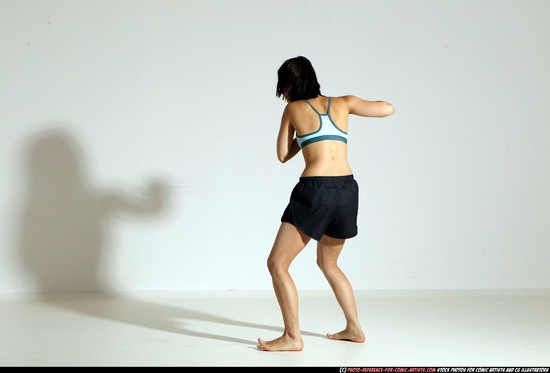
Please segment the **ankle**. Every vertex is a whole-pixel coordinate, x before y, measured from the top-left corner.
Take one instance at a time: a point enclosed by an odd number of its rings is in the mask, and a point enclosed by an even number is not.
[[[355,323],[347,323],[346,328],[347,331],[354,332],[362,332],[362,329],[360,325]]]
[[[293,331],[287,330],[285,330],[282,335],[290,339],[297,340],[301,340],[301,334],[299,330],[297,331],[291,330]]]

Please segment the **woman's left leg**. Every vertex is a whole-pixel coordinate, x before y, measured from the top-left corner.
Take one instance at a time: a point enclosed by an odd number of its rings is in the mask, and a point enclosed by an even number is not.
[[[348,279],[337,265],[337,261],[345,243],[345,239],[338,239],[323,235],[317,246],[317,263],[328,281],[343,311],[347,323],[346,329],[341,332],[334,334],[326,334],[331,339],[338,339],[349,340],[361,343],[365,341],[365,337],[360,325],[354,296],[352,287]]]
[[[272,279],[274,290],[281,309],[285,329],[281,337],[271,341],[265,341],[258,339],[259,344],[257,348],[267,351],[302,350],[303,346],[298,319],[298,297],[296,288],[292,279],[289,273],[289,267],[294,258],[300,253],[310,240],[310,238],[293,225],[285,222],[283,222],[280,227],[268,260],[268,266]]]

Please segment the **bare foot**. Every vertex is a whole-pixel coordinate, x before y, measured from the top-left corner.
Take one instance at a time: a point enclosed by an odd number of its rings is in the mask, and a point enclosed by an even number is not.
[[[364,333],[360,330],[350,330],[346,329],[338,333],[332,334],[327,333],[327,337],[330,339],[337,340],[343,340],[350,341],[358,343],[363,343],[365,342],[365,338]]]
[[[270,341],[264,341],[258,338],[259,345],[257,347],[262,350],[267,351],[301,351],[303,348],[303,342],[301,337],[293,338],[285,334],[282,336],[274,340]]]

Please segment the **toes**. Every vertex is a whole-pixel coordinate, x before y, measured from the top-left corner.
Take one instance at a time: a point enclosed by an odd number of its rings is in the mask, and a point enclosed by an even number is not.
[[[353,335],[347,332],[343,331],[343,332],[332,334],[326,333],[328,334],[326,334],[329,339],[336,340],[341,340],[355,342],[362,343],[365,341],[365,337],[362,331],[359,335]]]
[[[268,350],[268,346],[265,344],[266,342],[262,340],[259,337],[258,340],[259,344],[257,346],[258,349],[266,351]]]

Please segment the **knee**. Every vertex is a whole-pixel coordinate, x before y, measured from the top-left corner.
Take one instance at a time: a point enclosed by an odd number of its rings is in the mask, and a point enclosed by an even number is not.
[[[338,268],[336,263],[332,261],[324,260],[323,259],[323,258],[318,257],[317,260],[317,264],[321,271],[324,273],[330,272]]]
[[[274,259],[270,257],[267,261],[267,265],[269,272],[272,276],[276,276],[276,275],[281,273],[282,272],[288,272],[288,265],[287,265],[283,262],[279,260]]]

